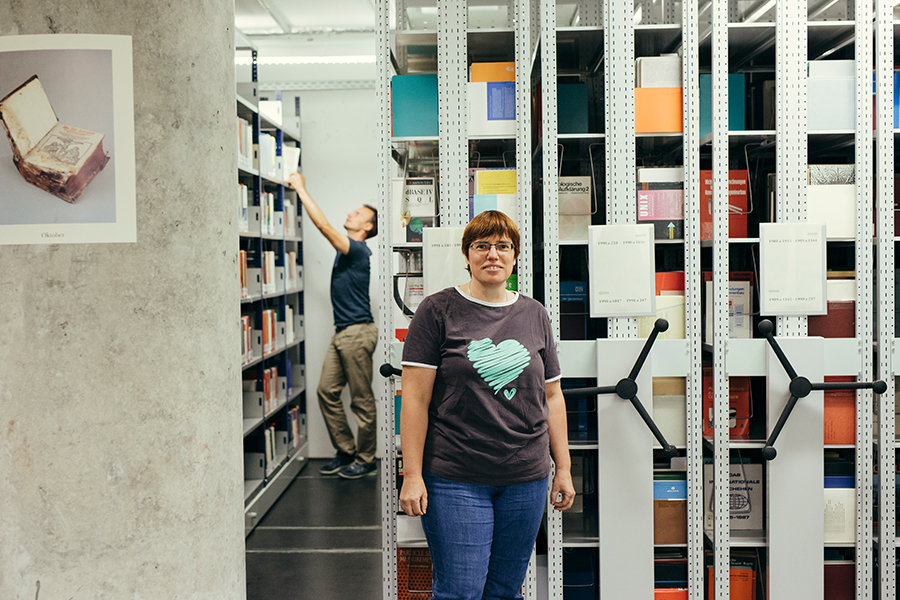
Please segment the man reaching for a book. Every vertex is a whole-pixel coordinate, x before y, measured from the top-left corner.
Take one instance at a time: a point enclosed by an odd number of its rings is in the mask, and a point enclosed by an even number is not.
[[[337,452],[336,457],[319,471],[326,476],[336,474],[347,479],[356,479],[376,471],[375,457],[377,434],[376,403],[372,389],[373,363],[372,358],[378,337],[370,307],[369,289],[371,252],[364,241],[377,234],[377,209],[367,204],[349,213],[343,227],[347,233],[340,232],[331,225],[306,189],[304,175],[292,172],[287,181],[297,193],[307,216],[337,252],[331,276],[331,300],[333,308],[335,333],[326,351],[317,393],[322,414],[332,442]],[[351,396],[351,408],[358,423],[358,437],[355,443],[340,396],[343,388],[349,384]]]

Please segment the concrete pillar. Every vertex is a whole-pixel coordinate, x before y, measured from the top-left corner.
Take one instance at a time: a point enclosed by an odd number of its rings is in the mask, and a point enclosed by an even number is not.
[[[233,39],[233,0],[193,0],[189,2],[122,2],[118,0],[0,0],[0,35],[67,33],[132,35],[133,42],[137,180],[137,244],[0,246],[0,599],[170,598],[227,600],[245,598],[238,280],[238,236],[233,197],[236,180]]]

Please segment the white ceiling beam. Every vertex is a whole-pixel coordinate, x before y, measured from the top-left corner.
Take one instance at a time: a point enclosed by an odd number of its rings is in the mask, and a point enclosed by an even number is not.
[[[239,28],[235,28],[235,50],[257,50],[256,45],[249,39],[247,35],[243,33]]]
[[[272,18],[282,30],[285,33],[291,33],[292,29],[291,25],[284,15],[273,6],[270,0],[257,0],[260,4],[269,14]]]
[[[279,33],[259,33],[247,34],[248,38],[263,40],[281,39],[288,40],[296,38],[297,39],[310,36],[319,35],[365,34],[374,34],[375,31],[373,27],[310,27],[306,28],[294,28],[291,32]]]
[[[264,91],[310,91],[354,89],[375,89],[375,80],[342,80],[340,81],[288,81],[259,83],[259,90]]]

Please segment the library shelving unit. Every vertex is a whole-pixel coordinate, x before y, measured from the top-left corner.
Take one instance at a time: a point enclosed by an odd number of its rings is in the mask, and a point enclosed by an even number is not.
[[[236,99],[238,122],[238,190],[236,209],[240,218],[241,308],[244,355],[242,369],[245,523],[245,536],[249,534],[272,505],[307,463],[308,451],[305,384],[304,303],[302,256],[302,211],[299,199],[282,181],[283,174],[270,167],[281,166],[286,147],[300,148],[300,134],[283,125],[260,108],[257,79],[257,49],[250,40],[236,32],[236,51],[249,53],[251,57],[252,82],[238,84]],[[260,161],[260,153],[272,149],[259,147],[261,135],[274,145],[275,159]]]
[[[683,168],[684,235],[654,243],[656,271],[684,273],[684,337],[658,340],[637,383],[661,418],[673,408],[648,392],[665,378],[680,388],[674,430],[678,457],[668,463],[629,404],[609,394],[570,405],[570,449],[580,494],[578,510],[561,515],[550,509],[524,589],[527,598],[653,598],[658,562],[681,563],[681,587],[691,600],[737,598],[732,571],[742,556],[754,564],[755,600],[826,597],[824,582],[838,565],[854,598],[895,598],[897,553],[895,474],[900,446],[895,433],[895,253],[900,242],[894,222],[895,140],[894,67],[900,60],[900,24],[891,2],[710,0],[693,2],[639,1],[412,2],[378,1],[376,32],[381,138],[378,151],[384,231],[380,277],[383,306],[393,305],[397,247],[391,245],[393,179],[427,174],[438,179],[440,226],[462,226],[468,221],[466,174],[478,159],[517,167],[517,214],[523,235],[517,289],[544,302],[558,338],[564,388],[609,385],[625,375],[644,339],[640,319],[589,316],[589,242],[561,234],[560,178],[591,178],[590,225],[637,224],[637,168]],[[825,234],[825,269],[851,289],[851,331],[831,337],[832,314],[761,314],[761,268],[767,225],[814,222],[823,218],[809,165],[851,165],[843,221],[829,226],[855,224],[848,234]],[[850,439],[826,443],[826,423],[835,418],[833,400],[820,391],[801,399],[777,440],[777,457],[766,461],[763,449],[787,400],[789,379],[757,327],[763,318],[774,318],[777,339],[799,373],[816,383],[832,377],[887,381],[885,394],[859,389],[849,399]],[[467,134],[467,67],[480,61],[516,61],[516,134],[507,139],[474,139]],[[398,587],[398,545],[424,543],[397,510],[396,380],[384,380],[382,441],[386,450],[382,474],[385,599],[417,597]],[[680,56],[681,122],[676,131],[653,132],[635,126],[643,118],[635,89],[637,59],[676,53]],[[437,74],[439,130],[427,139],[391,139],[391,76],[415,72]],[[681,472],[686,488],[684,537],[679,543],[654,544],[654,477]],[[852,481],[851,496],[839,509],[855,514],[843,539],[826,530],[837,508],[826,496],[824,479],[838,472]],[[750,494],[735,493],[732,471],[751,472],[760,473],[754,509],[759,524],[750,530],[733,516]],[[381,328],[387,361],[398,367],[403,344],[395,339],[392,311],[384,311]],[[573,130],[568,96],[576,85],[586,92],[587,118]],[[472,26],[488,3],[507,18],[482,30]],[[749,292],[749,309],[734,314],[732,287]],[[747,206],[732,207],[733,179],[742,180]],[[737,414],[730,398],[742,384],[748,414]],[[734,315],[747,325],[744,336],[734,331]],[[746,231],[738,231],[733,215],[741,216]],[[828,82],[812,81],[824,68]],[[835,111],[822,122],[823,105]]]
[[[434,177],[439,190],[437,219],[441,227],[462,227],[469,221],[469,168],[516,167],[517,220],[521,233],[521,255],[516,268],[519,292],[532,294],[531,173],[532,152],[530,119],[516,119],[515,131],[494,135],[473,135],[468,129],[467,70],[471,62],[515,62],[516,114],[527,114],[531,111],[533,64],[537,39],[530,32],[536,31],[537,13],[530,1],[511,3],[503,22],[487,28],[469,27],[467,4],[458,0],[431,4],[438,21],[427,24],[412,17],[405,2],[396,3],[396,27],[392,28],[389,2],[378,2],[376,40],[379,49],[377,94],[380,100],[380,130],[385,133],[379,146],[381,213],[390,217],[382,219],[381,256],[382,307],[394,305],[395,256],[411,256],[422,248],[422,242],[393,244],[395,231],[400,225],[399,215],[391,215],[393,180],[419,176]],[[407,550],[424,544],[416,523],[398,513],[398,459],[402,458],[395,440],[395,381],[385,380],[382,443],[386,451],[382,466],[382,484],[384,539],[384,598],[398,597],[398,564],[409,560],[402,557]],[[424,73],[437,77],[439,130],[416,136],[391,137],[391,76]],[[398,366],[403,345],[396,339],[391,309],[383,312],[380,335],[390,354],[384,358]],[[409,271],[410,258],[401,259],[399,270]],[[531,587],[537,582],[534,568],[528,580]]]

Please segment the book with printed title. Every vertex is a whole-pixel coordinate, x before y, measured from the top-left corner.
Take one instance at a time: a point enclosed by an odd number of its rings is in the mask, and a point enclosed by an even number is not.
[[[587,241],[588,235],[588,228],[591,223],[591,216],[594,204],[592,200],[592,178],[588,176],[559,176],[558,181],[559,241],[565,241],[572,240]]]
[[[655,239],[684,239],[684,167],[664,167],[662,168],[637,168],[637,222],[653,224]]]

